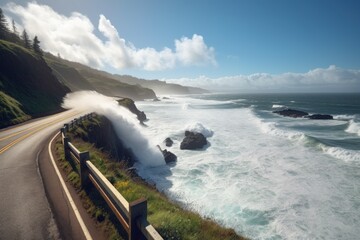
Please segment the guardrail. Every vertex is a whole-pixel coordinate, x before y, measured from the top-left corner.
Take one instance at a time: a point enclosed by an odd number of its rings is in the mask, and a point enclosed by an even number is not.
[[[163,240],[163,239],[155,229],[147,220],[147,199],[141,198],[129,203],[106,178],[90,161],[90,155],[88,151],[80,152],[69,140],[66,136],[66,133],[72,128],[73,128],[82,121],[86,119],[89,119],[94,115],[91,113],[75,119],[70,122],[71,123],[65,124],[61,131],[61,138],[64,149],[65,157],[66,160],[72,160],[80,165],[80,171],[79,173],[81,181],[81,187],[83,188],[91,184],[94,186],[106,202],[128,235],[128,240],[139,239]]]

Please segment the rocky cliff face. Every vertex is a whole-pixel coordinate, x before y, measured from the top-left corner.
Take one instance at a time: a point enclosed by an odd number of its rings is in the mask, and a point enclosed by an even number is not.
[[[131,150],[125,147],[122,141],[118,138],[112,125],[110,121],[105,117],[101,116],[97,116],[80,124],[78,128],[82,130],[75,130],[74,135],[81,138],[85,141],[95,144],[96,147],[102,149],[107,152],[117,161],[125,161],[128,166],[132,166],[134,163],[134,158]]]

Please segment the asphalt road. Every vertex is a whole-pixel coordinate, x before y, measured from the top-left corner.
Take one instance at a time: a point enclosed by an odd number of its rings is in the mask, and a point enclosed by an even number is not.
[[[0,239],[58,239],[63,238],[62,229],[59,230],[57,222],[52,211],[45,191],[43,181],[39,169],[39,156],[44,154],[44,149],[48,147],[49,140],[58,131],[62,125],[80,114],[71,110],[61,113],[28,122],[19,126],[4,129],[0,131]],[[58,195],[63,195],[62,190],[58,190]],[[52,174],[51,179],[56,179],[56,176]],[[64,238],[73,238],[71,234]],[[62,198],[58,201],[65,201]],[[47,169],[50,169],[50,163]],[[84,238],[79,236],[75,238]],[[74,228],[76,224],[72,224]]]

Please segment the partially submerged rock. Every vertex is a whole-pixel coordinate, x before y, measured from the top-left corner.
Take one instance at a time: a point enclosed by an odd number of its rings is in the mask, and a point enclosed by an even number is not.
[[[167,149],[162,150],[160,146],[158,144],[157,146],[162,153],[164,157],[165,162],[168,164],[168,163],[175,162],[177,160],[177,156],[171,152],[166,150]]]
[[[299,118],[309,115],[307,112],[291,109],[282,109],[284,110],[273,111],[273,113],[276,113],[283,116],[291,117],[295,118]]]
[[[309,113],[302,111],[291,109],[282,109],[284,110],[273,111],[273,113],[276,113],[283,116],[297,118],[304,118],[320,120],[329,120],[333,119],[333,117],[332,115],[324,114],[317,114],[309,115]]]
[[[177,156],[171,152],[166,150],[166,149],[162,151],[166,164],[167,163],[175,162],[177,160]]]
[[[333,118],[333,116],[332,115],[324,114],[312,114],[314,115],[306,116],[306,118],[318,120],[332,120]]]
[[[184,150],[185,149],[191,150],[200,149],[204,147],[207,143],[207,141],[204,135],[203,134],[194,132],[186,131],[185,133],[185,137],[181,143],[180,148],[180,149]]]
[[[169,138],[166,138],[164,142],[166,143],[164,144],[168,147],[171,147],[173,144],[173,140],[172,139],[168,137]]]

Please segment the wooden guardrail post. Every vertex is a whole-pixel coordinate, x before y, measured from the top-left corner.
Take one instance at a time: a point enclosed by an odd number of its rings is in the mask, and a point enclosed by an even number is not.
[[[66,136],[66,128],[64,127],[62,128],[61,129],[62,136],[62,140],[64,151],[64,156],[66,160],[69,160],[69,155],[70,151],[68,143],[69,143],[69,139]]]
[[[143,235],[137,224],[137,221],[147,220],[147,201],[144,197],[134,201],[129,204],[129,225],[130,229],[129,236],[129,240],[142,239],[146,239]]]
[[[65,130],[64,134],[69,131],[69,124],[67,123],[65,124],[64,125]]]
[[[82,188],[86,187],[86,186],[89,182],[89,171],[87,166],[86,163],[87,160],[90,160],[89,152],[87,151],[85,152],[81,152],[79,156],[80,166],[80,170],[81,186]]]

